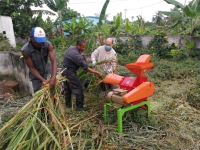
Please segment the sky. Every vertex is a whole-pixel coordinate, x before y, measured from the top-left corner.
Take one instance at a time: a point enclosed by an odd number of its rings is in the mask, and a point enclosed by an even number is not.
[[[137,20],[136,16],[140,16],[139,15],[143,17],[145,21],[151,21],[153,16],[154,15],[159,11],[170,11],[171,8],[174,8],[174,5],[169,4],[162,0],[110,0],[106,12],[106,14],[110,14],[108,16],[108,20],[113,20],[113,16],[115,16],[122,11],[122,15],[123,19],[127,18],[131,21]],[[69,7],[74,10],[80,13],[81,15],[86,16],[95,16],[95,13],[100,14],[102,8],[104,4],[105,0],[69,0],[68,4],[67,2],[67,7]],[[177,1],[184,5],[184,4],[188,5],[189,0],[175,0]],[[50,18],[54,19],[54,16]],[[44,8],[46,8],[45,5]]]

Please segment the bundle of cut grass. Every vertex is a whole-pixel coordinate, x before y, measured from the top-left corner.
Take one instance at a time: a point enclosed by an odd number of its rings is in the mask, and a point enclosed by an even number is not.
[[[62,77],[60,73],[57,76],[57,82],[55,88],[50,89],[48,85],[44,87],[40,90],[34,94],[33,98],[24,106],[20,109],[16,115],[0,129],[0,149],[14,150],[14,149],[18,150],[25,149],[29,150],[44,149],[58,150],[63,149],[100,149],[103,139],[103,127],[100,125],[102,124],[94,115],[84,119],[80,117],[78,118],[70,116],[67,117],[66,112],[65,106],[63,101],[63,97],[61,93],[61,83],[67,79]],[[97,133],[99,134],[92,134]]]
[[[104,60],[97,63],[96,65],[99,65],[109,63],[117,63],[118,65],[118,61],[113,57],[109,58],[111,59]]]

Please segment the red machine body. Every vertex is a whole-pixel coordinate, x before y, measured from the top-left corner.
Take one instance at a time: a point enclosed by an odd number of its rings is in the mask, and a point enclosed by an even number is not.
[[[121,90],[122,89],[127,90],[127,92],[129,92],[136,88],[137,87],[144,82],[148,81],[148,77],[135,77],[137,78],[129,77],[125,77],[120,81],[119,85]],[[147,98],[147,97],[140,99],[136,101],[133,101],[132,104],[136,104],[141,102],[148,99]],[[147,107],[145,106],[144,106],[142,107]]]
[[[136,78],[132,77],[125,77],[120,81],[119,85],[121,89],[124,89],[128,91],[129,92],[135,88],[142,83],[148,81],[148,78],[146,77],[140,77]]]

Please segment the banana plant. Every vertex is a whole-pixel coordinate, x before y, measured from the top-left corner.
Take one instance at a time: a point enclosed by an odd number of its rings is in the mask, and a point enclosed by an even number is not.
[[[43,22],[42,27],[45,31],[46,35],[50,38],[53,38],[55,30],[54,32],[54,29],[55,25],[56,27],[57,21],[58,20],[52,21],[50,17],[49,17]]]
[[[138,17],[137,15],[137,19],[133,24],[132,31],[132,35],[143,35],[148,33],[150,29],[148,29],[150,28],[145,26],[144,18],[143,17],[139,15]]]
[[[104,36],[105,36],[109,35],[110,31],[109,33],[109,28],[106,23],[103,23],[103,20],[105,20],[106,12],[107,7],[110,1],[111,0],[106,0],[101,10],[101,11],[98,24],[97,26],[94,26],[93,30],[93,34],[92,34],[90,39],[89,39],[88,46],[87,50],[86,48],[87,52],[91,52],[91,48],[88,48],[90,47],[95,47],[100,46],[95,43],[97,43],[96,40],[93,39],[99,39],[99,42],[101,46],[103,43]]]
[[[187,49],[192,50],[190,49],[194,48],[196,43],[195,42],[191,42],[187,39],[185,39],[185,44],[187,48]]]
[[[122,28],[123,22],[122,15],[121,11],[118,15],[113,17],[113,23],[111,27],[111,34],[114,36],[119,36],[121,32],[122,33],[123,32]]]
[[[92,52],[95,48],[99,46],[99,45],[95,43],[97,43],[95,39],[99,39],[99,42],[101,46],[103,43],[103,39],[104,39],[103,35],[106,36],[110,34],[110,31],[108,26],[105,22],[105,24],[103,24],[103,20],[105,20],[106,10],[108,5],[110,1],[111,0],[106,0],[103,6],[100,14],[98,26],[94,27],[93,25],[92,31],[93,29],[93,33],[86,37],[88,37],[86,48],[86,53],[88,53]]]
[[[78,19],[74,18],[71,19],[70,22],[67,22],[63,23],[63,27],[64,31],[69,32],[71,37],[72,38],[76,37],[76,36],[84,34],[84,35],[92,33],[92,28],[93,24],[92,21],[90,21],[85,18],[79,17]]]
[[[57,12],[59,20],[60,31],[60,35],[61,37],[63,36],[62,21],[62,12],[61,14],[62,9],[64,9],[67,4],[68,0],[44,0],[44,3],[52,10],[56,12]]]
[[[104,25],[103,23],[100,29],[102,35],[109,36],[111,35],[110,25],[108,23],[104,23]]]
[[[78,18],[78,20],[74,18],[73,17],[70,21],[70,23],[66,22],[63,25],[64,31],[69,32],[71,36],[70,37],[74,43],[74,39],[78,37],[81,37],[87,41],[85,53],[89,53],[94,50],[97,46],[96,38],[99,39],[100,43],[102,43],[102,34],[107,35],[110,33],[109,28],[106,28],[102,22],[102,19],[103,21],[105,16],[106,10],[110,0],[106,0],[100,14],[99,22],[98,26],[95,27],[92,22],[93,21],[89,21],[85,18],[81,18],[83,17]],[[103,29],[105,30],[102,30]]]
[[[133,29],[133,27],[131,23],[127,17],[126,22],[126,30],[127,34],[131,33],[131,32]]]
[[[178,13],[173,11],[173,12],[160,11],[160,13],[165,14],[163,15],[169,16],[177,20],[177,22],[170,28],[174,27],[173,28],[177,26],[178,25],[182,24],[184,21],[184,23],[188,23],[189,20],[189,23],[186,29],[188,29],[184,32],[187,33],[192,36],[193,35],[194,35],[195,28],[199,25],[200,21],[200,0],[195,0],[191,1],[188,5],[184,5],[175,0],[163,0],[169,4],[175,5],[174,6],[182,11],[182,14]]]
[[[96,47],[96,38],[95,33],[90,34],[90,37],[88,38],[85,50],[86,55],[87,54],[91,53],[95,48],[96,50],[97,45]]]

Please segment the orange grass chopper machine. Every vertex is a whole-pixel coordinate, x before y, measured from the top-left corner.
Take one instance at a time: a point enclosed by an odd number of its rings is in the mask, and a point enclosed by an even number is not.
[[[136,78],[128,76],[127,77],[116,75],[118,74],[111,74],[107,75],[103,81],[105,83],[118,85],[121,88],[114,89],[108,93],[106,97],[107,101],[107,102],[104,106],[104,122],[107,123],[108,121],[108,116],[107,111],[110,106],[112,106],[118,109],[117,112],[117,121],[118,125],[117,130],[118,132],[122,132],[123,127],[122,122],[122,118],[125,112],[132,110],[139,107],[147,108],[147,115],[149,118],[150,112],[150,102],[148,99],[149,96],[153,95],[154,91],[154,84],[148,81],[148,78],[144,75],[152,68],[154,64],[151,62],[149,62],[150,58],[150,55],[145,54],[140,56],[135,63],[126,64],[126,68],[130,70],[132,73],[136,75]]]

